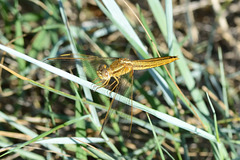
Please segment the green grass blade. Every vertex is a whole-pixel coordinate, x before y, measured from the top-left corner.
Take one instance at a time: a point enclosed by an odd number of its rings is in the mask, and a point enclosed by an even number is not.
[[[38,66],[53,73],[70,80],[81,85],[86,87],[99,93],[112,98],[115,97],[115,100],[117,100],[130,106],[131,106],[131,101],[130,99],[125,97],[118,94],[115,96],[116,93],[112,92],[111,91],[104,88],[100,88],[96,90],[97,86],[97,85],[77,77],[64,71],[32,58],[18,52],[10,48],[0,45],[0,49],[10,53],[11,54],[24,59],[25,60]],[[135,107],[151,114],[160,119],[179,127],[192,132],[203,137],[212,141],[216,141],[215,137],[212,135],[187,123],[180,120],[176,118],[147,107],[135,101],[133,101],[133,107]]]
[[[185,58],[182,53],[179,45],[176,40],[176,39],[175,35],[173,38],[171,50],[175,51],[174,55],[178,55],[179,59],[180,60],[176,61],[178,68],[181,73],[181,74],[185,80],[186,83],[185,83],[187,87],[190,92],[193,99],[196,104],[196,105],[201,112],[207,116],[209,115],[209,112],[198,88],[194,87],[196,86],[196,84],[187,65]],[[156,21],[165,38],[166,41],[168,41],[167,39],[167,25],[165,25],[166,20],[166,16],[163,11],[162,7],[159,1],[155,0],[151,0],[153,1],[148,1],[150,7],[152,11]],[[173,26],[168,26],[168,27],[172,27]],[[182,97],[180,94],[179,97]],[[183,100],[184,102],[186,101],[184,100]]]

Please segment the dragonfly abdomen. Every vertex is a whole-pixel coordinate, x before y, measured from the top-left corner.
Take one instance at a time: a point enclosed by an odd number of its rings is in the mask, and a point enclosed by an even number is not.
[[[172,62],[178,59],[178,57],[176,56],[169,56],[167,57],[152,58],[148,59],[140,60],[135,60],[131,61],[133,66],[133,70],[142,70],[156,67],[164,65]]]

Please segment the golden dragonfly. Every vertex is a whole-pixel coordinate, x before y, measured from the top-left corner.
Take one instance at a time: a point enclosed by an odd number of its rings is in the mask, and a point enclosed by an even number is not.
[[[120,87],[120,77],[129,73],[131,77],[133,76],[133,72],[137,70],[143,70],[158,67],[175,61],[179,59],[177,56],[172,56],[153,58],[141,60],[132,60],[125,58],[102,58],[95,56],[88,56],[84,55],[84,58],[78,58],[68,57],[72,54],[64,54],[60,56],[62,57],[52,58],[48,58],[48,60],[77,60],[75,59],[82,61],[96,61],[112,59],[114,60],[110,65],[104,64],[100,64],[96,70],[96,73],[98,77],[102,83],[98,88],[110,86],[112,86],[111,92],[112,91],[116,91],[117,93]],[[113,98],[108,109],[107,113],[106,113],[100,133],[101,133],[105,124],[114,100],[114,98]],[[131,88],[133,84],[133,79],[132,77],[131,84]],[[131,105],[131,116],[132,118],[132,103]],[[132,123],[132,119],[131,118],[131,123],[130,130],[131,130]],[[132,92],[131,94],[131,102],[132,100]],[[110,83],[110,82],[113,78],[113,82]]]

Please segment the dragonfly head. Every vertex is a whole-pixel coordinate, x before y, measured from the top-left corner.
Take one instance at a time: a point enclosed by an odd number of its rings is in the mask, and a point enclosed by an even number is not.
[[[100,65],[97,71],[97,74],[99,78],[103,80],[107,80],[111,78],[108,71],[107,66],[108,65],[103,64],[101,65]]]

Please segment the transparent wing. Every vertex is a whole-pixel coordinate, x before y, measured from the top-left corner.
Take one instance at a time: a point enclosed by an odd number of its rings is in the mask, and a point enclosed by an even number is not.
[[[66,54],[61,54],[60,56],[52,58],[48,58],[47,60],[51,62],[53,65],[57,65],[57,67],[59,67],[65,70],[72,70],[76,68],[76,63],[82,66],[87,76],[91,81],[96,79],[97,77],[96,72],[98,69],[100,65],[105,64],[108,66],[115,60],[119,58],[102,57],[94,56],[91,55],[77,54],[78,58],[74,57],[74,54],[72,53],[68,53]],[[80,74],[79,76],[81,76]]]
[[[91,55],[79,54],[75,54],[79,57],[75,57],[73,53],[67,53],[65,54],[61,54],[59,57],[49,58],[46,60],[57,60],[70,61],[68,60],[72,61],[79,60],[92,62],[90,61],[113,61],[119,58],[111,57],[100,57]]]

